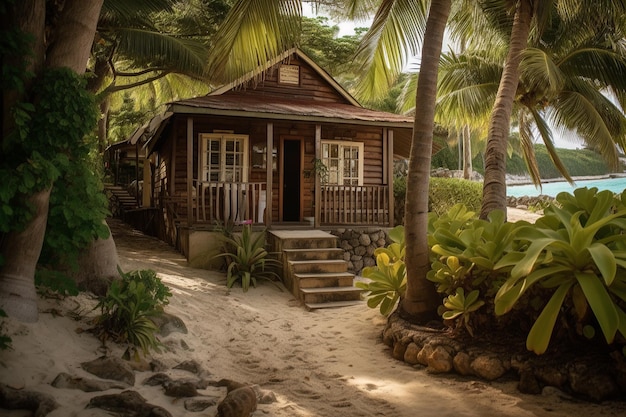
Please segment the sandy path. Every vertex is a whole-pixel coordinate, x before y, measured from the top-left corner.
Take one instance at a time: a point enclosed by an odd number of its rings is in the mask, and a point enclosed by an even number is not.
[[[229,290],[225,287],[225,276],[217,272],[188,268],[184,258],[162,242],[114,225],[121,266],[125,270],[153,268],[174,292],[166,311],[181,318],[188,328],[188,334],[174,333],[162,339],[169,351],[153,355],[170,367],[190,358],[199,362],[212,380],[227,378],[241,382],[254,383],[276,394],[277,402],[260,405],[254,416],[298,417],[371,416],[416,417],[472,417],[493,416],[516,417],[547,416],[561,417],[626,416],[626,403],[593,404],[575,400],[554,389],[546,389],[543,395],[531,396],[518,393],[514,379],[492,383],[450,375],[431,375],[421,368],[407,365],[393,359],[380,337],[385,321],[376,310],[368,309],[366,305],[308,312],[288,293],[266,283],[244,294],[239,287]],[[9,323],[14,350],[0,352],[0,382],[51,393],[62,406],[49,417],[102,417],[111,415],[101,410],[84,408],[90,398],[100,394],[53,388],[49,384],[59,372],[88,377],[78,364],[103,354],[99,344],[90,334],[75,331],[86,326],[69,318],[43,313],[38,323],[29,325]],[[140,384],[149,374],[138,373],[134,389],[152,403],[165,407],[176,417],[215,416],[215,406],[197,414],[184,409],[183,401],[165,397],[160,387],[148,387]],[[77,299],[65,300],[55,307],[56,301],[43,300],[41,310],[94,302],[82,295]],[[204,395],[218,397],[224,394],[214,387],[200,392]],[[0,409],[0,415],[14,417],[28,415],[21,412],[6,412]],[[121,354],[113,348],[112,354]]]

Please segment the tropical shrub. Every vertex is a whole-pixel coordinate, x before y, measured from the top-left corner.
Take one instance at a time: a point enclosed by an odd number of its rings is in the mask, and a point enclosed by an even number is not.
[[[354,285],[365,290],[366,290],[367,303],[370,308],[375,308],[379,306],[380,313],[385,316],[389,315],[393,310],[400,299],[404,296],[406,289],[406,268],[404,262],[405,251],[404,226],[397,226],[389,231],[389,237],[393,243],[386,247],[382,248],[377,248],[374,253],[376,260],[376,266],[366,267],[360,273],[369,280],[358,282]]]
[[[479,211],[482,203],[482,187],[481,183],[457,178],[449,178],[431,177],[429,185],[429,212],[433,212],[439,215],[443,215],[456,204],[463,204],[470,210],[475,211]],[[394,216],[397,222],[401,223],[403,221],[406,192],[406,176],[396,176],[394,179],[394,205],[395,209]]]
[[[462,204],[454,206],[449,212],[441,216],[430,214],[428,240],[431,251],[431,268],[426,277],[435,283],[437,291],[447,296],[438,312],[447,321],[453,320],[449,324],[458,326],[462,325],[473,335],[471,321],[473,316],[481,316],[474,320],[483,325],[493,321],[493,297],[506,278],[507,269],[496,267],[497,262],[507,253],[517,247],[514,237],[518,228],[527,222],[507,223],[503,211],[493,211],[486,220],[477,219],[475,212],[469,210]]]
[[[168,287],[163,284],[154,271],[149,270],[122,273],[122,279],[113,281],[106,295],[95,308],[100,309],[101,313],[95,320],[95,333],[103,343],[110,339],[117,343],[125,343],[129,345],[124,355],[128,359],[134,352],[134,358],[138,357],[138,348],[146,355],[151,349],[158,350],[160,344],[156,336],[157,328],[151,318],[162,313],[164,306],[168,304],[171,293]]]
[[[54,296],[61,297],[78,295],[79,291],[75,280],[72,279],[62,272],[39,267],[35,274],[35,284],[40,295],[47,296]]]
[[[278,272],[282,266],[281,261],[275,258],[265,249],[265,232],[258,233],[254,237],[250,224],[244,225],[240,234],[234,234],[231,236],[223,236],[225,252],[214,256],[214,258],[224,257],[227,261],[227,287],[231,288],[235,283],[239,282],[244,292],[248,291],[250,285],[256,287],[257,280],[261,279],[273,282],[280,280],[280,276]],[[276,285],[281,290],[280,286]]]
[[[529,332],[526,343],[528,349],[540,354],[545,352],[557,325],[557,319],[562,313],[575,322],[573,327],[580,333],[592,337],[595,333],[594,327],[599,327],[607,343],[612,343],[619,331],[623,338],[626,334],[626,235],[626,190],[617,198],[609,191],[597,192],[596,188],[579,188],[572,194],[560,193],[555,204],[545,210],[545,215],[532,226],[521,227],[515,239],[524,245],[505,256],[498,263],[498,268],[512,268],[510,276],[497,293],[495,299],[496,314],[501,315],[510,311],[527,291],[537,285],[552,294]]]

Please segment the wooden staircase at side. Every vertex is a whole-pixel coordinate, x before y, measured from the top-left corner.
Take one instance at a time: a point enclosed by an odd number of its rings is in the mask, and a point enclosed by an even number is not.
[[[111,198],[115,198],[119,205],[122,210],[126,211],[138,208],[138,203],[136,198],[129,193],[127,189],[121,186],[114,185],[110,184],[105,184],[104,189],[110,193]]]
[[[361,297],[362,290],[354,287],[355,274],[348,272],[348,263],[343,259],[344,251],[337,247],[338,238],[330,233],[318,230],[276,230],[270,232],[269,238],[271,251],[282,253],[283,269],[283,281],[285,285],[297,299],[304,303],[305,307],[310,310],[322,308],[344,307],[357,304],[362,302]]]

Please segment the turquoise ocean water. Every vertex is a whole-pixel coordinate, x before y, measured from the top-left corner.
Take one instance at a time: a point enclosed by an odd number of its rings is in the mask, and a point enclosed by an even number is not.
[[[626,177],[619,178],[597,179],[576,181],[575,186],[571,186],[568,182],[553,182],[543,184],[541,190],[531,184],[527,185],[511,185],[507,186],[507,195],[515,197],[526,196],[536,196],[541,194],[555,197],[560,192],[564,191],[572,193],[574,189],[584,187],[590,188],[595,187],[599,190],[609,190],[616,193],[621,193],[626,187]]]

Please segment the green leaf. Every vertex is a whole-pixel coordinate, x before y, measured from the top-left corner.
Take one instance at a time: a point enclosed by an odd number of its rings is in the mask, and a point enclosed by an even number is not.
[[[612,251],[603,244],[594,243],[587,249],[601,273],[607,286],[610,286],[613,282],[616,274],[617,268],[615,257]]]
[[[615,304],[609,295],[606,288],[594,273],[586,273],[576,272],[575,276],[603,332],[607,343],[612,343],[619,324],[619,320]]]
[[[555,323],[564,300],[568,292],[574,281],[572,281],[558,287],[532,327],[527,337],[526,345],[528,349],[539,355],[545,353],[551,337]]]

